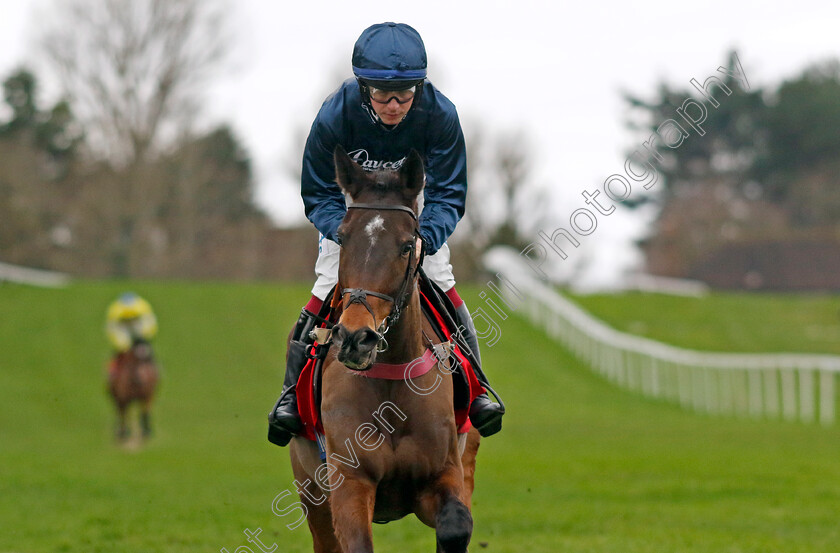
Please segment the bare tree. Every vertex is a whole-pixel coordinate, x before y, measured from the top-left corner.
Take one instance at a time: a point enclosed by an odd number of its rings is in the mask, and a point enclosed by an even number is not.
[[[144,243],[156,211],[167,198],[169,183],[156,181],[151,165],[167,148],[172,148],[192,137],[202,89],[224,60],[228,44],[221,0],[66,0],[54,2],[54,19],[48,20],[39,39],[49,67],[53,69],[86,132],[86,144],[93,157],[106,161],[115,171],[111,206],[116,214],[118,228],[112,230],[113,272],[118,275],[135,274],[149,245]]]
[[[56,71],[62,87],[87,131],[90,150],[115,165],[129,165],[159,151],[189,128],[199,105],[201,88],[221,63],[227,50],[227,37],[221,3],[207,0],[65,0],[55,2],[54,18],[39,39],[49,66]]]
[[[528,136],[523,131],[513,132],[490,131],[479,122],[469,121],[465,126],[467,137],[468,179],[469,185],[466,213],[449,242],[461,264],[459,268],[462,277],[472,278],[480,272],[481,257],[486,250],[495,245],[504,245],[522,249],[547,217],[549,206],[544,188],[535,182],[530,172],[532,160]]]

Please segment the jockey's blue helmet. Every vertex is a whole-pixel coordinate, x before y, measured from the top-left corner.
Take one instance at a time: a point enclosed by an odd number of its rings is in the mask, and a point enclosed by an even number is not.
[[[139,298],[139,297],[135,292],[131,291],[127,291],[120,294],[119,298],[119,302],[125,305],[130,305],[135,303]]]
[[[425,46],[418,32],[408,24],[387,22],[373,25],[364,30],[354,45],[352,60],[353,72],[362,87],[368,86],[385,90],[403,90],[414,86],[421,87],[426,76],[427,60]]]

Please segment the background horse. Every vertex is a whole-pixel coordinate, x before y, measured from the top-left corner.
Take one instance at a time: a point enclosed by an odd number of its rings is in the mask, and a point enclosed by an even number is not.
[[[124,441],[130,437],[130,431],[127,424],[127,412],[130,405],[134,402],[140,402],[140,422],[141,434],[144,439],[151,436],[150,408],[158,380],[158,370],[153,360],[151,347],[146,341],[136,340],[129,350],[118,355],[108,374],[108,389],[117,410],[117,423],[115,433],[117,440]]]
[[[306,510],[316,553],[373,552],[371,523],[393,521],[413,513],[426,525],[435,528],[439,553],[464,553],[472,534],[471,500],[474,484],[475,461],[480,439],[475,429],[458,437],[453,408],[453,384],[451,375],[439,362],[426,374],[407,381],[367,377],[370,366],[406,364],[423,356],[436,340],[435,333],[421,313],[416,275],[421,261],[418,247],[417,200],[425,182],[423,164],[418,152],[412,152],[399,172],[389,171],[366,173],[338,146],[335,157],[338,184],[353,200],[336,236],[341,246],[337,295],[341,295],[342,313],[331,334],[332,347],[323,364],[321,418],[325,432],[326,464],[321,464],[316,444],[303,438],[294,438],[290,450],[293,469]]]

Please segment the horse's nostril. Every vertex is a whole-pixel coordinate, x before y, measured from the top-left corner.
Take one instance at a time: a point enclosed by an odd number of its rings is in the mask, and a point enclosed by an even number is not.
[[[341,346],[345,339],[347,333],[345,327],[339,324],[334,326],[332,330],[331,336],[331,340],[335,345]]]
[[[380,337],[378,333],[372,329],[366,328],[359,331],[358,341],[360,348],[367,349],[373,349],[378,344]]]
[[[351,358],[366,357],[377,347],[380,337],[376,331],[368,327],[365,327],[352,331],[340,325],[336,325],[333,329],[333,343],[338,349],[338,360],[344,362]]]

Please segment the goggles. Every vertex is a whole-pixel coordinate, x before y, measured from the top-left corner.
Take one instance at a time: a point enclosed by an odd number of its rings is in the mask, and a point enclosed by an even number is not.
[[[412,100],[415,94],[416,86],[401,90],[391,91],[368,86],[370,99],[378,103],[385,104],[389,103],[392,99],[397,101],[398,104],[404,104]]]

